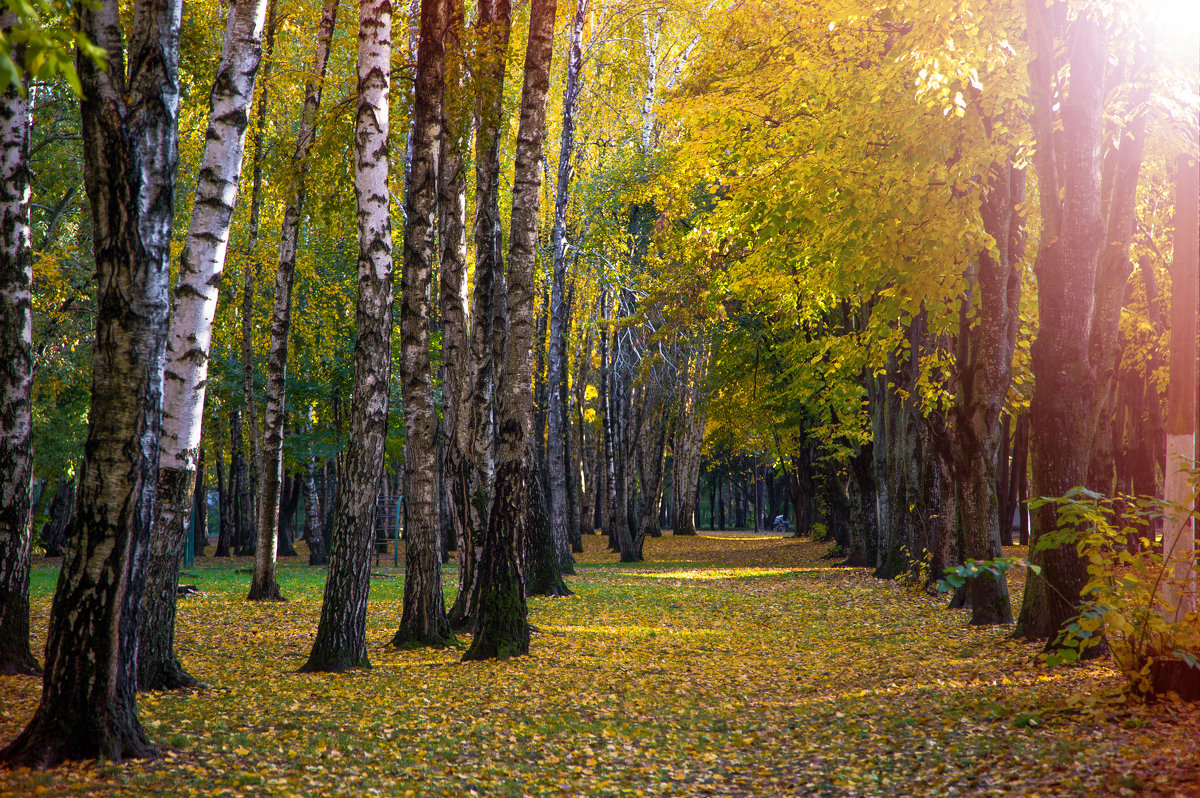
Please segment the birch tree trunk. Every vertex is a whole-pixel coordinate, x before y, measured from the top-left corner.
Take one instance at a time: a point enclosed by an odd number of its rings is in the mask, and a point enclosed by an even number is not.
[[[604,523],[610,546],[618,550],[622,563],[635,561],[632,536],[630,532],[626,510],[625,481],[621,456],[619,409],[617,366],[618,337],[614,336],[611,357],[607,331],[602,330],[600,345],[600,399],[603,409],[603,464],[606,485]],[[602,291],[600,306],[601,319],[607,320],[606,294]]]
[[[704,386],[707,380],[708,349],[700,335],[694,339],[685,374],[680,381],[681,396],[678,406],[678,415],[672,445],[673,455],[672,494],[675,509],[674,535],[696,535],[694,506],[699,474],[700,456],[705,430]]]
[[[79,58],[84,178],[91,207],[97,280],[97,325],[88,431],[80,475],[78,508],[51,612],[41,701],[29,725],[0,755],[8,765],[45,768],[66,760],[103,757],[114,762],[156,754],[136,718],[136,656],[145,570],[156,497],[169,295],[170,253],[179,92],[178,64],[181,4],[178,0],[141,0],[135,4],[128,59],[116,1],[79,6],[79,29],[108,54],[106,69],[85,57]]]
[[[429,351],[429,302],[436,246],[434,226],[438,195],[436,158],[441,132],[441,107],[445,67],[443,38],[448,17],[447,0],[422,0],[415,88],[412,158],[407,182],[401,302],[401,367],[406,443],[404,477],[406,560],[403,615],[390,645],[398,648],[443,647],[453,640],[446,616],[442,592],[436,446],[437,414],[433,403]]]
[[[330,550],[330,564],[316,640],[302,672],[333,671],[370,667],[365,632],[376,502],[384,465],[389,395],[393,294],[392,242],[389,207],[389,98],[391,79],[392,18],[389,0],[360,0],[357,78],[358,92],[355,132],[355,185],[358,215],[358,293],[351,426],[337,501]]]
[[[292,301],[292,292],[302,210],[306,197],[309,157],[315,138],[315,128],[338,7],[338,0],[327,0],[320,19],[311,78],[307,83],[295,149],[292,156],[292,178],[285,196],[289,197],[282,225],[269,350],[264,433],[262,482],[260,490],[254,574],[248,600],[282,600],[276,577],[277,534],[282,468],[287,353]]]
[[[25,98],[13,84],[0,97],[0,674],[38,674],[41,670],[30,648],[29,592],[32,531],[33,448],[32,443],[32,258],[30,221],[31,173],[29,167],[33,88]],[[0,24],[7,35],[17,20],[10,10],[0,14]],[[24,63],[23,46],[17,45],[12,55],[15,64]]]
[[[195,686],[199,682],[184,670],[174,650],[176,599],[180,566],[195,489],[204,411],[212,330],[241,171],[246,131],[260,57],[266,0],[237,0],[229,10],[222,51],[210,98],[210,112],[201,167],[187,233],[182,250],[168,336],[163,401],[163,421],[158,488],[159,503],[151,542],[138,655],[138,686],[142,690],[175,689]]]
[[[243,404],[250,452],[251,491],[255,508],[254,519],[257,524],[263,469],[262,442],[258,419],[259,415],[254,377],[253,316],[256,285],[261,265],[258,255],[262,191],[263,131],[266,125],[276,26],[276,0],[269,0],[267,25],[265,32],[265,60],[257,108],[257,118],[253,133],[253,160],[251,193],[242,294],[241,317],[241,345]]]
[[[475,271],[471,313],[470,350],[467,373],[460,395],[456,446],[450,449],[446,467],[451,475],[451,500],[458,523],[465,530],[466,544],[459,546],[459,593],[448,615],[454,629],[471,628],[479,598],[478,568],[490,510],[490,476],[493,470],[495,426],[489,422],[492,410],[491,391],[500,369],[493,356],[494,349],[502,345],[503,325],[497,323],[503,284],[499,208],[499,150],[504,78],[511,25],[511,7],[508,0],[481,0],[478,7],[477,126],[475,148],[475,218],[474,225]]]
[[[568,537],[569,515],[568,510],[565,403],[559,395],[561,386],[565,383],[567,308],[564,300],[566,264],[566,221],[570,198],[575,141],[575,114],[581,89],[582,67],[581,37],[587,10],[587,0],[576,0],[568,46],[566,84],[563,97],[562,128],[555,194],[555,209],[551,240],[554,258],[550,303],[550,327],[547,361],[550,399],[548,413],[549,515],[553,543],[562,571],[574,574],[574,562]]]
[[[447,0],[447,24],[444,42],[445,76],[441,112],[442,136],[439,144],[438,197],[439,239],[441,246],[439,296],[442,323],[444,452],[442,470],[447,516],[461,572],[469,544],[467,524],[469,511],[456,506],[454,482],[462,464],[468,460],[460,430],[468,421],[468,414],[462,409],[465,402],[470,360],[466,222],[466,173],[465,162],[471,111],[466,90],[466,65],[463,47],[463,11],[461,0]]]
[[[498,386],[499,412],[498,450],[493,499],[479,567],[480,599],[474,626],[474,638],[463,660],[516,657],[528,652],[529,629],[523,579],[517,564],[517,552],[529,515],[529,481],[535,477],[529,461],[532,435],[533,291],[546,105],[553,48],[556,0],[532,0],[520,119],[516,147],[507,290],[508,319],[503,370]]]

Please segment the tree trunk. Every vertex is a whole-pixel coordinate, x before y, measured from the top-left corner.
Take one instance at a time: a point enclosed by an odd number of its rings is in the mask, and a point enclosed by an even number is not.
[[[502,374],[498,383],[499,423],[497,461],[493,501],[479,566],[480,596],[472,643],[463,660],[516,657],[528,652],[529,628],[522,576],[517,567],[517,551],[529,514],[529,482],[535,476],[529,461],[532,431],[532,363],[533,289],[546,102],[549,87],[556,5],[555,0],[532,0],[520,119],[516,147],[508,271],[506,276],[508,321]]]
[[[196,482],[193,505],[194,520],[191,532],[193,539],[193,548],[195,556],[204,557],[205,548],[208,544],[209,529],[208,516],[208,496],[206,454],[202,444],[197,462]],[[203,443],[203,432],[200,441]]]
[[[1100,201],[1100,161],[1107,43],[1101,22],[1083,14],[1068,24],[1069,87],[1060,94],[1054,88],[1060,65],[1055,59],[1058,7],[1028,0],[1027,9],[1032,55],[1029,66],[1034,135],[1037,143],[1034,160],[1039,180],[1043,228],[1036,264],[1040,327],[1031,351],[1035,385],[1031,406],[1033,492],[1040,496],[1060,496],[1086,480],[1091,437],[1087,424],[1093,413],[1095,375],[1088,353],[1089,326],[1094,304],[1093,290],[1099,255],[1105,240]],[[1033,561],[1043,567],[1042,579],[1028,579],[1016,634],[1029,639],[1046,639],[1052,647],[1061,629],[1074,615],[1086,577],[1085,565],[1072,545],[1033,554]],[[1059,526],[1055,506],[1048,503],[1034,512],[1031,545]]]
[[[443,436],[442,479],[447,520],[462,577],[467,563],[474,564],[469,542],[471,508],[460,508],[456,503],[462,499],[454,487],[464,463],[468,462],[470,434],[464,427],[471,423],[471,413],[463,404],[471,399],[467,389],[470,376],[470,315],[468,301],[466,206],[466,155],[471,124],[471,106],[466,88],[466,65],[463,39],[464,11],[460,0],[447,0],[447,18],[444,43],[445,77],[441,108],[442,131],[437,175],[438,191],[439,239],[441,246],[439,294],[442,328],[443,378]]]
[[[292,292],[301,218],[306,195],[309,157],[315,138],[315,128],[338,7],[338,0],[326,0],[319,24],[311,79],[306,84],[304,103],[292,159],[292,175],[285,193],[288,200],[282,225],[269,349],[263,451],[262,482],[258,504],[257,547],[252,585],[247,598],[251,600],[282,600],[276,577],[277,531],[282,469],[287,354],[292,304]]]
[[[358,293],[351,423],[331,540],[330,562],[319,625],[313,648],[301,672],[341,672],[348,669],[370,667],[365,632],[376,502],[384,465],[388,412],[393,306],[392,240],[389,211],[389,107],[392,18],[389,0],[365,0],[360,3],[355,138],[355,186],[358,226]]]
[[[523,570],[526,596],[566,597],[573,594],[566,585],[551,538],[550,523],[546,513],[547,502],[544,481],[539,475],[540,470],[536,466],[531,469],[531,478],[529,484],[529,506],[524,545]],[[531,463],[537,464],[537,454],[530,452]]]
[[[659,509],[661,505],[665,455],[669,426],[667,419],[668,407],[659,400],[655,404],[662,404],[661,409],[646,412],[646,428],[642,433],[641,479],[643,490],[643,499],[634,544],[635,555],[639,561],[644,560],[643,550],[645,538],[662,536],[658,523]]]
[[[254,553],[253,501],[249,483],[249,470],[245,454],[240,411],[235,410],[230,414],[231,448],[230,479],[234,505],[235,529],[230,542],[236,556],[243,556]]]
[[[575,113],[581,89],[582,65],[581,38],[587,10],[587,0],[576,0],[567,47],[567,74],[563,97],[562,126],[555,192],[554,220],[551,233],[553,264],[550,303],[550,323],[548,353],[548,381],[552,398],[548,410],[549,513],[553,543],[561,566],[567,572],[574,572],[574,562],[568,540],[568,511],[565,404],[559,398],[560,386],[565,386],[566,358],[567,309],[564,299],[566,271],[566,224],[570,198],[575,142]]]
[[[309,566],[323,565],[327,564],[326,549],[321,520],[321,498],[316,482],[314,461],[310,458],[304,476],[305,532],[305,536],[309,549]]]
[[[511,7],[508,0],[481,0],[478,7],[477,32],[479,55],[486,67],[476,77],[477,96],[476,115],[478,121],[475,148],[475,218],[474,227],[475,271],[471,313],[470,358],[459,405],[459,442],[448,459],[452,504],[465,533],[464,545],[459,546],[459,592],[448,617],[454,629],[472,628],[479,600],[479,566],[483,551],[485,530],[489,524],[496,427],[490,420],[494,407],[490,394],[499,377],[500,366],[493,354],[503,341],[502,302],[503,287],[501,226],[499,205],[500,155],[500,128],[503,110],[503,88],[511,26]]]
[[[1025,195],[1025,173],[1008,163],[996,163],[989,177],[980,210],[985,231],[993,237],[996,247],[979,253],[975,278],[979,300],[973,325],[958,334],[966,341],[967,357],[958,361],[959,381],[955,404],[955,468],[958,486],[958,511],[963,530],[966,558],[988,561],[1003,555],[998,524],[995,457],[1000,440],[1000,416],[1008,390],[1019,316],[1021,284],[1021,262],[1024,257],[1024,221],[1022,211]],[[981,576],[970,581],[972,625],[1005,624],[1013,622],[1006,579],[1003,573],[995,577]]]
[[[672,494],[675,507],[675,523],[673,533],[677,535],[694,535],[696,531],[694,506],[699,474],[700,454],[703,445],[705,426],[704,396],[707,377],[708,349],[701,336],[697,336],[692,343],[693,350],[688,357],[686,369],[680,380],[681,395],[672,447],[674,455],[673,486]]]
[[[1200,247],[1196,232],[1200,225],[1200,175],[1194,155],[1183,154],[1177,159],[1178,177],[1172,271],[1170,377],[1166,426],[1167,442],[1164,463],[1164,498],[1175,506],[1164,524],[1163,555],[1172,572],[1163,587],[1163,599],[1170,612],[1168,618],[1176,623],[1184,623],[1188,614],[1196,611],[1195,523],[1189,510],[1195,499],[1195,486],[1189,479],[1196,465],[1197,399],[1197,308],[1200,303]]]
[[[298,506],[301,491],[299,480],[293,475],[285,475],[283,488],[277,540],[278,556],[298,556],[293,543],[296,511]]]
[[[29,160],[33,96],[23,97],[15,85],[9,85],[0,97],[0,674],[36,674],[41,672],[29,644],[29,598],[32,521],[33,448],[32,443],[32,259],[30,218],[31,176]],[[7,35],[16,23],[16,15],[7,10],[0,15],[0,24]],[[24,64],[24,46],[17,45],[11,55],[15,64]]]
[[[131,51],[126,59],[120,15],[115,1],[79,7],[80,30],[107,53],[109,67],[103,70],[85,55],[79,59],[84,178],[91,207],[97,280],[97,327],[88,433],[81,470],[78,510],[51,611],[42,699],[29,725],[0,755],[8,765],[46,768],[65,760],[99,758],[115,761],[156,755],[138,720],[136,706],[136,661],[142,592],[156,496],[163,393],[163,372],[169,305],[170,247],[174,173],[177,162],[178,64],[181,4],[176,0],[144,0],[135,8]]]
[[[407,180],[401,300],[401,375],[406,444],[404,475],[406,562],[403,616],[390,645],[398,648],[443,647],[453,640],[444,608],[439,541],[440,532],[436,478],[436,444],[437,414],[433,403],[429,353],[429,300],[435,256],[435,215],[437,208],[436,154],[441,132],[441,106],[444,76],[443,34],[449,14],[445,0],[422,0],[416,73],[411,166]]]
[[[196,686],[198,682],[185,672],[174,650],[176,599],[181,559],[194,498],[206,393],[211,336],[242,165],[246,129],[260,57],[266,0],[239,0],[230,6],[221,55],[210,96],[210,111],[195,198],[182,251],[168,334],[157,514],[151,542],[138,653],[138,685],[143,690],[176,689]]]
[[[601,331],[600,359],[601,401],[603,406],[604,442],[604,467],[607,486],[605,518],[605,531],[609,539],[609,546],[619,551],[621,562],[632,562],[637,560],[627,519],[626,477],[624,471],[626,464],[623,457],[623,448],[620,441],[621,429],[618,417],[619,385],[617,362],[619,351],[619,338],[614,336],[611,348],[612,357],[607,356],[610,350],[607,332]],[[606,295],[602,289],[600,307],[602,319],[606,317]]]
[[[1095,298],[1089,333],[1088,358],[1095,374],[1093,417],[1089,419],[1089,428],[1093,430],[1086,485],[1099,493],[1114,493],[1114,415],[1121,355],[1120,324],[1127,283],[1132,272],[1129,249],[1137,212],[1137,189],[1146,133],[1151,82],[1149,71],[1151,61],[1149,47],[1139,46],[1131,78],[1135,86],[1128,100],[1131,117],[1119,137],[1119,143],[1105,154],[1103,169],[1106,179],[1102,178],[1100,191],[1106,231],[1096,270],[1094,293]]]
[[[265,32],[265,60],[257,109],[257,119],[253,134],[254,147],[251,192],[241,306],[241,347],[243,403],[250,446],[251,493],[254,502],[256,524],[263,474],[262,438],[259,426],[259,415],[254,373],[253,320],[256,285],[261,266],[258,250],[262,196],[262,164],[264,153],[263,136],[266,125],[276,28],[277,0],[269,0],[267,26]]]
[[[216,479],[217,483],[219,520],[218,537],[214,557],[229,557],[233,530],[235,526],[232,484],[232,473],[228,481],[226,478],[222,448],[223,443],[219,441],[216,451]]]
[[[76,494],[76,482],[74,478],[59,479],[48,510],[48,519],[40,531],[39,540],[49,558],[63,556],[66,543],[67,532],[74,518]]]

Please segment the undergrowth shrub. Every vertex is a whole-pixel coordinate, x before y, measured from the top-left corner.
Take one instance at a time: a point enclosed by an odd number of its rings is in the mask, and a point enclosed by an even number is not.
[[[1131,694],[1144,698],[1154,695],[1152,669],[1157,661],[1177,659],[1191,668],[1200,668],[1200,617],[1195,610],[1196,584],[1177,581],[1172,570],[1171,552],[1164,552],[1154,533],[1163,519],[1197,516],[1194,511],[1153,498],[1124,496],[1108,497],[1077,487],[1062,497],[1037,499],[1030,503],[1031,510],[1046,504],[1055,504],[1059,527],[1038,539],[1037,551],[1072,545],[1087,564],[1088,578],[1079,600],[1077,615],[1066,625],[1045,658],[1049,665],[1077,662],[1087,650],[1106,642]],[[1027,566],[1032,578],[1042,578],[1039,566],[1015,556],[986,561],[972,561],[948,570],[938,590],[950,591],[979,576],[996,577],[1015,566]],[[1167,585],[1191,599],[1192,610],[1179,619],[1164,597]]]

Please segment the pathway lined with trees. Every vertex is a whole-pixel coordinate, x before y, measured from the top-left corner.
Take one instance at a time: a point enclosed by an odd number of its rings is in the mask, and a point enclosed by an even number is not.
[[[153,757],[136,692],[202,687],[175,635],[181,561],[253,556],[248,602],[287,602],[280,564],[303,551],[325,592],[304,672],[369,669],[373,560],[404,536],[403,610],[390,644],[403,651],[463,647],[466,662],[538,654],[529,601],[574,595],[575,558],[600,534],[622,564],[649,562],[665,527],[681,542],[705,527],[787,528],[879,578],[952,589],[949,606],[1039,646],[1050,663],[1111,656],[1132,699],[1200,698],[1196,549],[1197,318],[1200,314],[1200,84],[1196,68],[1199,15],[1152,0],[987,2],[978,8],[901,2],[884,7],[783,0],[658,4],[416,0],[408,6],[243,0],[185,8],[176,0],[137,0],[126,20],[113,0],[82,8],[53,3],[4,11],[0,80],[0,673],[43,674],[43,699],[0,763],[51,767],[68,760]],[[29,579],[35,555],[64,555],[42,664],[31,646]],[[457,562],[448,605],[442,569]]]

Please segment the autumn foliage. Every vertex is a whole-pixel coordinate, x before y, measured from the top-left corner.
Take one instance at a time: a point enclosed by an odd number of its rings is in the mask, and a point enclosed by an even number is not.
[[[291,600],[283,605],[244,602],[248,561],[200,561],[182,577],[201,593],[180,599],[178,645],[195,675],[211,686],[199,692],[142,693],[139,712],[162,758],[128,765],[74,764],[50,772],[0,771],[0,795],[234,795],[238,794],[307,795],[864,795],[1187,795],[1200,788],[1200,706],[1125,704],[1117,693],[1121,679],[1110,663],[1050,669],[1038,664],[1036,647],[1007,640],[1004,629],[971,627],[924,592],[824,559],[828,546],[798,539],[735,534],[646,540],[647,563],[619,564],[596,537],[586,537],[570,599],[530,599],[530,617],[536,628],[530,656],[504,662],[461,663],[457,650],[396,651],[386,645],[400,618],[402,576],[382,557],[373,580],[367,632],[374,669],[354,675],[298,674],[320,611],[323,573],[287,559],[279,577]],[[41,688],[35,677],[0,677],[0,739],[14,736],[34,709]],[[33,627],[44,631],[55,562],[35,565]]]

